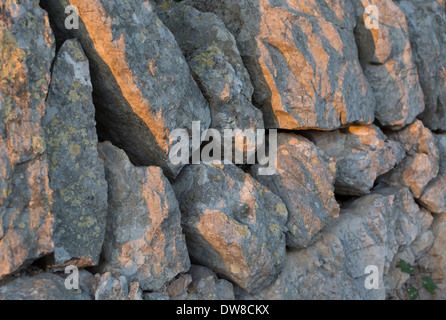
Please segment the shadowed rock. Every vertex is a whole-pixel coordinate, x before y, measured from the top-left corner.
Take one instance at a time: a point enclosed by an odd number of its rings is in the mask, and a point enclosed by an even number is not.
[[[414,59],[417,66],[420,79],[420,83],[423,90],[426,109],[420,116],[424,124],[432,130],[446,130],[446,17],[445,2],[437,0],[398,0],[396,3],[406,16],[409,33]]]

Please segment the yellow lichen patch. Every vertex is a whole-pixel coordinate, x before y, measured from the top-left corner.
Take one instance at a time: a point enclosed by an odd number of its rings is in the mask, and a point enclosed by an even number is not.
[[[288,212],[285,205],[282,203],[280,203],[276,205],[275,209],[280,215],[284,216],[288,216]]]
[[[72,161],[75,161],[76,157],[80,154],[81,147],[73,142],[69,145],[68,151],[69,149],[70,156]]]

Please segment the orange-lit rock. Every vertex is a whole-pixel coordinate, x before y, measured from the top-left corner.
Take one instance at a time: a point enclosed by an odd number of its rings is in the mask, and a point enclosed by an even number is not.
[[[108,142],[99,144],[100,154],[105,158],[105,176],[109,186],[108,192],[109,196],[107,226],[102,255],[103,259],[99,265],[100,271],[109,271],[126,277],[128,282],[137,281],[143,290],[157,290],[180,273],[189,270],[190,263],[185,241],[181,226],[181,216],[173,189],[159,167],[136,167],[132,165],[124,152]]]
[[[334,195],[334,185],[336,161],[325,156],[315,145],[305,138],[292,134],[278,133],[277,163],[278,173],[270,176],[258,174],[259,165],[253,166],[250,171],[253,176],[283,200],[288,210],[287,235],[287,246],[302,248],[306,247],[313,242],[324,228],[339,216],[339,208]]]
[[[376,107],[375,116],[381,125],[395,129],[400,129],[413,122],[424,109],[424,96],[419,81],[418,73],[413,58],[405,16],[392,0],[355,0],[351,2],[357,8],[358,22],[355,31],[356,39],[358,46],[361,65],[367,78],[373,89],[376,99]],[[367,21],[370,21],[365,9],[371,5],[375,6],[379,12],[378,19],[379,29],[367,29]]]
[[[20,1],[6,0],[0,4],[0,144],[0,279],[18,269],[25,263],[53,251],[52,233],[53,217],[51,213],[51,191],[48,185],[48,170],[44,132],[40,123],[45,111],[45,100],[50,79],[50,69],[55,50],[53,36],[46,13],[31,0]]]
[[[173,186],[178,199],[183,217],[182,222],[190,255],[197,262],[210,268],[214,271],[223,275],[250,292],[256,292],[271,283],[279,273],[285,260],[285,226],[288,214],[286,207],[280,198],[233,164],[223,165],[217,164],[203,165],[190,165],[183,169]]]
[[[377,126],[352,126],[347,129],[343,129],[331,132],[324,133],[313,131],[305,133],[316,145],[328,155],[337,159],[336,171],[335,192],[342,195],[363,195],[368,193],[372,188],[377,177],[387,172],[395,167],[395,165],[401,162],[405,156],[403,148],[397,143],[388,139]]]
[[[281,0],[277,1],[259,0],[193,0],[187,1],[200,10],[215,13],[220,17],[235,37],[244,62],[251,76],[255,90],[254,101],[264,113],[265,126],[269,128],[298,129],[309,128],[334,129],[356,122],[371,124],[374,118],[375,99],[372,90],[364,76],[358,60],[358,54],[353,33],[355,18],[353,7],[348,0],[337,0],[328,2],[315,0],[307,1]]]
[[[200,121],[202,130],[208,128],[210,123],[210,113],[208,104],[191,76],[189,67],[173,36],[160,20],[148,1],[70,0],[46,0],[42,2],[49,11],[53,21],[65,36],[78,38],[82,45],[90,62],[91,74],[94,91],[94,101],[97,108],[96,116],[100,138],[110,141],[125,150],[134,164],[143,166],[154,165],[162,167],[167,177],[174,178],[183,166],[170,163],[168,153],[174,141],[170,141],[170,132],[175,129],[182,128],[190,129],[192,121]],[[66,5],[74,5],[79,9],[80,29],[67,30],[64,25],[66,16],[64,12]]]

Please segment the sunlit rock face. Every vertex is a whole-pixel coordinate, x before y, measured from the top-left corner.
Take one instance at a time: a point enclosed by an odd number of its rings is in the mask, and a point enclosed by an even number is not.
[[[23,1],[5,0],[0,5],[0,157],[0,279],[17,269],[25,263],[53,251],[52,232],[53,217],[51,213],[51,192],[48,185],[48,170],[44,132],[40,122],[45,112],[45,100],[50,80],[50,69],[55,50],[53,37],[45,11],[35,5],[35,1]]]
[[[393,186],[405,186],[409,187],[415,197],[419,198],[423,190],[430,181],[437,176],[439,169],[439,152],[435,143],[435,139],[431,131],[423,125],[421,121],[417,120],[416,122],[402,130],[394,133],[389,133],[389,138],[396,141],[402,145],[406,153],[406,158],[391,171],[381,177],[380,181]]]
[[[439,151],[439,170],[438,174],[424,189],[419,200],[431,212],[439,214],[446,213],[446,134],[439,134],[435,136],[436,145]]]
[[[396,3],[405,15],[407,22],[414,59],[417,66],[421,85],[423,89],[426,109],[420,116],[426,126],[433,130],[446,130],[446,20],[445,1],[433,0],[398,0]]]
[[[320,240],[313,245],[303,250],[288,252],[286,265],[282,273],[271,286],[252,297],[257,299],[385,299],[387,284],[391,276],[388,272],[396,267],[395,255],[413,242],[422,229],[422,213],[414,201],[410,191],[406,188],[397,187],[384,189],[357,199],[341,210],[340,218],[325,231]],[[367,290],[364,284],[367,275],[365,270],[368,265],[375,265],[379,271],[379,289]],[[249,298],[245,293],[242,297]]]
[[[211,113],[211,127],[216,129],[223,133],[224,129],[238,129],[243,130],[250,129],[255,130],[264,128],[262,112],[252,105],[253,88],[247,71],[244,66],[233,35],[227,30],[223,22],[215,15],[209,12],[203,13],[190,6],[169,4],[166,0],[158,8],[160,18],[174,35],[187,60],[204,95],[209,102]],[[248,141],[248,146],[255,148],[256,141]],[[245,150],[241,144],[234,145],[241,150]]]
[[[254,102],[264,113],[265,126],[269,128],[298,129],[318,128],[323,129],[335,129],[354,122],[371,123],[374,118],[375,101],[373,93],[361,70],[353,31],[355,24],[354,10],[349,1],[342,0],[330,1],[330,4],[318,0],[306,1],[278,0],[274,1],[260,0],[232,0],[202,1],[189,0],[185,3],[191,4],[200,10],[212,12],[220,17],[235,37],[244,62],[250,74],[254,87]]]
[[[343,195],[360,196],[368,193],[372,188],[377,177],[387,172],[395,167],[395,165],[401,162],[405,156],[404,150],[399,143],[389,140],[377,126],[352,126],[348,128],[325,133],[313,131],[307,132],[304,134],[327,154],[337,160],[336,170],[335,193]]]
[[[286,205],[288,211],[287,234],[287,245],[291,247],[302,248],[306,247],[314,241],[321,231],[339,215],[339,207],[334,196],[335,160],[325,156],[315,145],[305,138],[294,134],[278,133],[277,162],[277,173],[269,176],[259,174],[260,165],[255,165],[251,168],[250,172],[254,177],[282,199]]]
[[[75,264],[79,266],[90,266],[98,263],[104,238],[107,208],[107,183],[105,179],[103,162],[98,156],[97,145],[98,141],[94,119],[95,111],[91,96],[92,86],[90,81],[89,64],[79,43],[74,40],[68,40],[62,45],[54,62],[50,89],[46,103],[46,113],[41,122],[45,129],[49,168],[50,187],[53,191],[54,237],[54,261],[49,261],[50,265],[57,266]]]
[[[394,2],[390,0],[360,0],[351,2],[356,7],[358,19],[355,35],[358,46],[361,65],[367,78],[373,89],[376,99],[376,109],[375,116],[381,125],[395,129],[399,129],[413,122],[424,109],[424,96],[419,81],[418,73],[413,59],[406,20],[405,16]],[[371,18],[365,13],[368,6],[375,6],[379,11],[379,29],[368,29],[366,20]]]
[[[50,13],[59,29],[68,37],[75,37],[79,39],[90,62],[95,104],[97,108],[97,119],[100,138],[111,141],[128,153],[132,162],[137,165],[156,165],[162,167],[168,178],[174,178],[183,165],[174,165],[169,161],[168,154],[174,141],[170,141],[170,131],[181,127],[190,130],[192,121],[200,121],[202,130],[206,129],[210,123],[210,114],[208,104],[190,74],[190,70],[174,37],[159,19],[148,1],[64,0],[46,0],[42,2]],[[79,9],[80,24],[79,29],[67,30],[64,25],[66,17],[64,10],[67,5],[74,5]]]
[[[280,198],[233,164],[221,165],[217,164],[203,165],[191,165],[184,168],[173,185],[183,217],[182,222],[190,255],[197,262],[208,267],[231,280],[249,292],[256,292],[271,283],[280,271],[285,261],[285,226],[288,214],[286,207]]]
[[[105,174],[109,187],[108,193],[109,199],[107,225],[100,270],[117,273],[126,277],[129,282],[137,281],[143,290],[158,290],[166,282],[170,280],[180,273],[189,270],[190,263],[181,226],[181,216],[174,192],[168,180],[164,176],[161,169],[157,167],[136,167],[131,164],[126,154],[109,142],[99,144],[100,154],[105,158]]]

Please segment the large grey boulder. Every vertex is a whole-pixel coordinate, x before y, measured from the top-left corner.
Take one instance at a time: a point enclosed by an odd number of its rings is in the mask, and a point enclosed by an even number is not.
[[[190,255],[194,260],[231,280],[249,292],[255,292],[270,284],[279,273],[285,261],[285,226],[288,214],[287,209],[281,199],[236,166],[232,164],[223,165],[219,164],[200,165],[191,165],[184,168],[173,185],[182,213],[182,222]]]
[[[134,164],[143,166],[152,165],[161,166],[168,178],[174,178],[184,164],[172,164],[168,156],[175,139],[170,140],[170,134],[173,130],[182,128],[190,131],[192,121],[200,121],[202,131],[210,126],[210,114],[207,102],[190,74],[190,70],[174,37],[158,17],[149,1],[83,0],[74,2],[66,0],[44,0],[43,3],[48,10],[56,26],[68,37],[77,37],[82,44],[90,63],[99,136],[125,150]],[[66,5],[75,4],[79,12],[79,28],[67,30],[64,25],[67,16],[64,12]]]
[[[100,154],[105,158],[105,176],[109,185],[108,194],[109,195],[107,225],[100,268],[101,271],[108,271],[126,277],[129,283],[133,281],[137,281],[143,290],[158,290],[165,282],[169,281],[181,272],[185,272],[189,269],[190,263],[185,241],[181,226],[181,215],[173,189],[159,167],[136,167],[131,164],[126,154],[108,142],[99,144]]]
[[[395,269],[397,253],[403,250],[415,240],[422,230],[422,222],[423,213],[414,201],[410,192],[407,188],[395,187],[380,190],[375,193],[364,196],[354,201],[341,210],[340,218],[323,233],[320,240],[313,245],[303,250],[288,252],[286,265],[283,271],[276,281],[268,288],[256,295],[241,294],[241,298],[269,299],[385,299],[388,293],[389,281],[394,281],[393,276],[389,271]],[[367,289],[365,285],[366,279],[370,272],[365,269],[371,265],[377,267],[378,289]]]
[[[204,95],[209,102],[211,114],[211,127],[216,129],[223,133],[224,129],[256,130],[264,128],[262,112],[252,105],[253,88],[247,71],[244,66],[233,35],[227,30],[223,22],[215,15],[209,12],[203,13],[190,6],[177,4],[177,5],[165,3],[159,7],[159,17],[174,35],[187,60]],[[255,140],[247,142],[255,148]],[[244,150],[243,146],[236,144],[237,149]]]
[[[292,247],[303,248],[311,244],[325,227],[339,216],[339,207],[334,196],[335,160],[327,157],[313,144],[307,139],[294,134],[284,133],[279,133],[277,139],[277,173],[273,175],[259,175],[260,164],[252,166],[250,172],[254,177],[283,200],[288,210],[287,235],[287,245]]]
[[[13,272],[26,263],[53,251],[53,217],[51,211],[51,191],[48,184],[48,169],[44,131],[41,125],[41,119],[45,111],[45,103],[50,77],[50,68],[55,52],[54,40],[46,13],[31,0],[17,1],[13,0],[0,3],[0,110],[0,279]]]
[[[415,198],[419,198],[423,190],[431,180],[435,178],[439,171],[439,152],[435,143],[435,139],[431,131],[423,125],[422,121],[418,120],[411,125],[400,131],[392,133],[388,133],[389,138],[400,143],[406,152],[406,156],[403,161],[396,166],[393,170],[380,177],[380,181],[393,186],[406,186],[410,188]]]
[[[99,157],[97,148],[98,140],[96,132],[95,111],[92,99],[92,86],[90,81],[89,64],[80,44],[74,40],[68,40],[62,45],[54,62],[50,89],[46,103],[46,113],[41,122],[45,128],[49,165],[50,187],[53,191],[54,237],[54,261],[49,262],[54,266],[74,264],[80,267],[90,266],[98,264],[104,238],[107,209],[107,183],[105,178],[103,161]]]
[[[405,156],[404,150],[399,143],[389,140],[377,126],[352,126],[348,128],[329,132],[319,132],[313,131],[305,133],[307,137],[329,156],[333,157],[337,160],[336,169],[335,192],[342,195],[362,195],[367,194],[374,185],[376,178],[394,168],[396,164],[400,163]]]
[[[403,13],[392,0],[358,0],[350,2],[356,7],[358,19],[355,35],[358,46],[361,65],[368,80],[373,89],[376,99],[376,109],[375,116],[381,125],[394,129],[400,129],[413,122],[424,109],[424,96],[419,81],[418,73],[413,58],[406,19]],[[379,12],[377,18],[379,25],[377,29],[370,29],[371,17],[367,13],[371,11],[366,9],[370,6],[375,6]]]
[[[269,1],[247,0],[189,0],[185,2],[192,5],[202,11],[212,12],[219,16],[234,36],[246,67],[250,74],[254,87],[254,102],[263,111],[266,128],[301,129],[307,128],[335,129],[354,122],[371,123],[374,118],[375,101],[372,90],[364,76],[358,60],[358,54],[353,33],[355,22],[354,11],[348,0],[339,0],[334,4],[329,4],[324,1],[297,1],[285,0]]]
[[[417,66],[420,79],[421,86],[423,90],[426,109],[420,116],[426,126],[433,130],[446,130],[446,17],[445,2],[436,0],[397,0],[396,3],[405,15],[407,21],[414,60]]]
[[[435,136],[436,145],[439,151],[439,171],[437,176],[424,188],[422,193],[419,199],[422,204],[430,211],[434,213],[439,214],[446,213],[446,134],[439,134]]]

